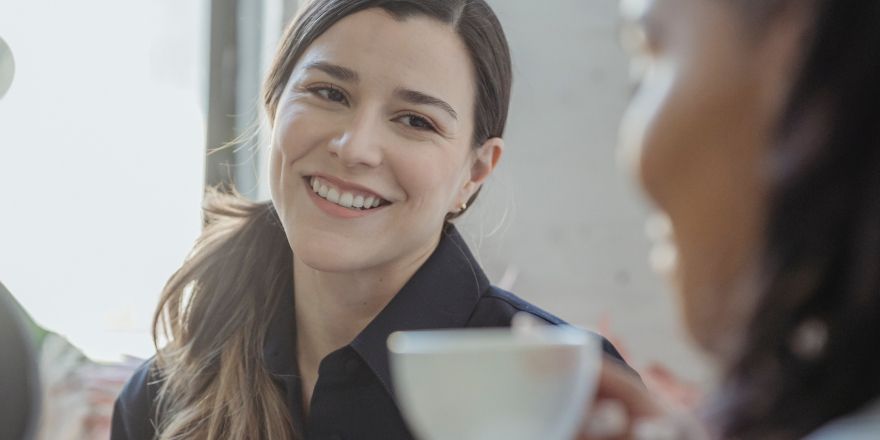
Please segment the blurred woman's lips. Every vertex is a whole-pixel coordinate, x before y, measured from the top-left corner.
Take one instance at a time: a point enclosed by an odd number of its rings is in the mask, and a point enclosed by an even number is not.
[[[336,217],[351,218],[360,217],[374,213],[391,204],[390,202],[368,189],[325,176],[308,176],[304,178],[306,189],[319,207],[327,213]]]

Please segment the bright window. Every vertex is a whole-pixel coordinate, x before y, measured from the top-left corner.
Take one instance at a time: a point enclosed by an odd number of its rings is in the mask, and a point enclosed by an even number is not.
[[[63,335],[93,358],[114,360],[124,353],[148,357],[153,351],[149,336],[150,321],[161,288],[185,257],[200,229],[200,203],[203,187],[204,154],[203,79],[206,7],[204,0],[80,0],[76,1],[4,0],[0,6],[0,36],[9,44],[15,57],[16,73],[12,86],[0,105],[0,279],[42,326]]]

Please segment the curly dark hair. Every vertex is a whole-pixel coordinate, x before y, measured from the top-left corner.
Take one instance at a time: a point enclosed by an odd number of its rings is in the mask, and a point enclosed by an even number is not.
[[[880,336],[880,110],[880,3],[875,0],[774,0],[770,1],[732,0],[741,4],[747,21],[769,27],[782,8],[809,8],[811,18],[796,79],[767,162],[772,190],[762,260],[761,285],[750,322],[746,324],[742,347],[732,359],[726,359],[725,383],[715,412],[721,438],[798,439],[833,419],[853,411],[880,396],[880,346],[875,338]],[[812,326],[820,343],[817,352],[807,355],[797,351],[796,340],[806,326]]]

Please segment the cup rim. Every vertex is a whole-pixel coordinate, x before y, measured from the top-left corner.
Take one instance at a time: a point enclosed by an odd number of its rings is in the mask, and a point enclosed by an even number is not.
[[[387,341],[388,350],[394,354],[437,354],[514,351],[571,347],[581,347],[590,343],[593,338],[586,331],[565,325],[552,326],[548,325],[526,331],[516,331],[509,328],[477,328],[398,331],[391,334]]]

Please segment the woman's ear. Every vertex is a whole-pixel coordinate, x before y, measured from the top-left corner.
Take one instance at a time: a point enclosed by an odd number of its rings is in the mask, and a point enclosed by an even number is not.
[[[499,137],[494,137],[487,140],[480,146],[474,150],[473,161],[467,181],[465,183],[458,201],[458,206],[461,206],[469,201],[475,192],[480,188],[483,183],[493,172],[499,162],[504,150],[504,141]]]
[[[812,24],[811,19],[815,13],[811,7],[803,7],[790,5],[784,8],[773,18],[774,22],[768,29],[767,34],[763,36],[759,53],[761,78],[760,79],[760,98],[765,109],[772,115],[776,115],[782,112],[789,99],[790,94],[794,85],[792,72],[797,72],[806,55],[803,50],[812,30]]]
[[[471,172],[471,181],[478,186],[482,184],[492,173],[499,162],[504,150],[504,141],[499,137],[493,137],[484,142],[479,148],[475,150],[475,160]]]

